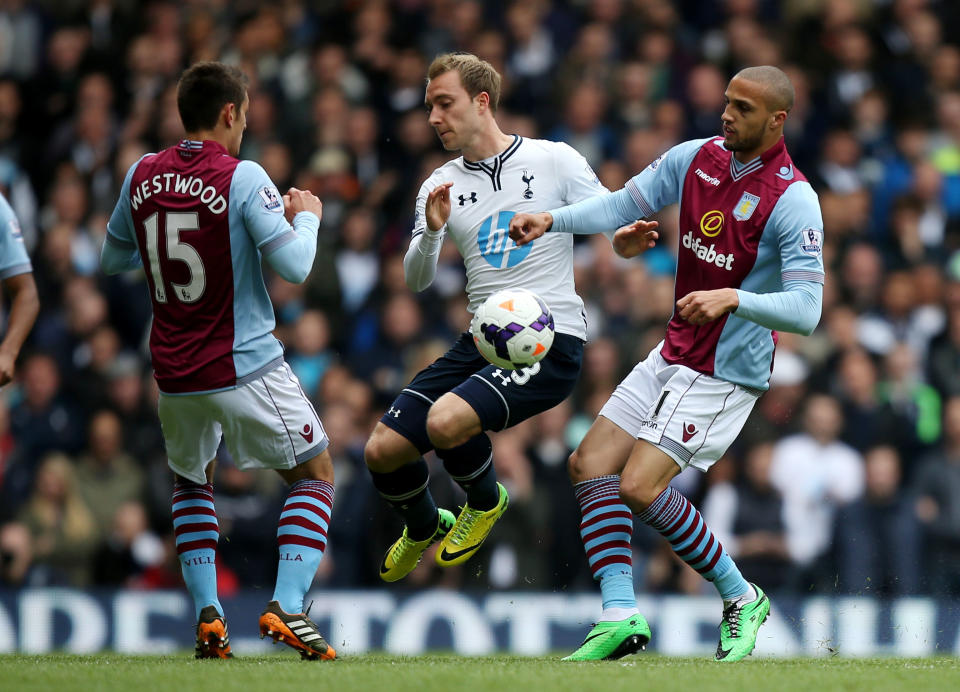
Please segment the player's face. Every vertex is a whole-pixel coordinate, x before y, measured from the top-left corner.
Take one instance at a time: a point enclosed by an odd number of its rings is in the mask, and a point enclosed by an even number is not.
[[[428,111],[428,122],[436,131],[445,149],[449,151],[457,151],[466,147],[480,127],[477,99],[481,96],[472,98],[463,86],[458,71],[448,71],[429,81],[426,91],[425,104]]]
[[[230,133],[229,144],[227,148],[229,153],[234,157],[238,156],[242,140],[243,135],[247,125],[246,117],[249,106],[249,97],[246,93],[244,99],[239,111],[236,114]]]
[[[725,148],[735,152],[762,153],[765,136],[770,130],[773,114],[769,111],[763,96],[763,87],[759,84],[735,77],[730,82],[725,93],[726,107],[721,117]]]

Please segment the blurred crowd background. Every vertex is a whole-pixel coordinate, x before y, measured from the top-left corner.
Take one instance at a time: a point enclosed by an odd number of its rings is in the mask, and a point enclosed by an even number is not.
[[[960,37],[960,4],[947,0],[528,0],[490,4],[474,0],[58,1],[0,0],[0,188],[18,213],[41,295],[41,315],[19,362],[17,380],[0,393],[0,584],[177,588],[181,583],[170,523],[171,475],[166,466],[146,345],[151,306],[142,274],[105,278],[97,269],[99,249],[124,173],[142,154],[175,144],[183,134],[174,99],[177,76],[194,60],[219,59],[239,66],[251,77],[249,122],[240,157],[259,160],[282,191],[291,185],[314,191],[325,205],[314,272],[302,286],[268,278],[287,358],[313,398],[330,436],[338,483],[329,547],[316,583],[331,588],[380,586],[376,565],[401,526],[372,488],[361,457],[367,433],[411,375],[440,354],[468,324],[462,262],[448,242],[434,286],[417,296],[405,287],[402,268],[419,184],[451,155],[440,148],[422,106],[426,66],[439,51],[468,50],[491,62],[505,76],[499,121],[505,132],[566,141],[583,154],[612,191],[680,140],[717,135],[726,81],[742,66],[773,63],[787,70],[798,96],[786,125],[787,148],[819,194],[824,219],[827,278],[822,321],[811,338],[782,334],[771,384],[733,448],[707,475],[685,472],[677,480],[748,577],[771,592],[960,595]],[[433,584],[469,589],[579,590],[593,588],[578,534],[579,516],[564,464],[616,383],[661,337],[672,310],[677,210],[662,213],[660,247],[636,261],[616,258],[604,237],[577,239],[576,283],[587,305],[590,336],[580,385],[565,404],[493,438],[498,474],[510,491],[512,505],[480,555],[462,568],[440,571],[428,559],[400,588]],[[276,473],[239,473],[222,453],[216,478],[221,594],[273,585],[276,563],[275,528],[284,493]],[[639,526],[634,539],[637,588],[652,593],[713,591],[653,534]],[[451,508],[462,498],[431,454],[435,496]]]

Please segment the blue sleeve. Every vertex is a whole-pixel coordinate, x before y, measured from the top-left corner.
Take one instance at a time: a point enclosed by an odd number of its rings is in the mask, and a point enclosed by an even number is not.
[[[552,232],[583,234],[591,234],[608,232],[645,216],[625,188],[614,193],[591,198],[572,205],[549,211],[553,217]]]
[[[295,283],[303,283],[311,271],[317,248],[317,239],[320,220],[316,215],[310,212],[299,212],[294,218],[293,226],[295,237],[291,242],[283,243],[265,255],[267,260],[273,269],[285,280]]]
[[[17,275],[32,272],[32,267],[24,243],[19,223],[12,208],[4,197],[0,194],[0,279],[5,279]]]
[[[682,182],[691,161],[706,140],[692,140],[675,146],[659,157],[646,168],[628,181],[624,188],[610,195],[583,201],[564,208],[550,211],[554,220],[551,231],[584,234],[600,233],[652,215],[664,207],[679,201]]]
[[[316,252],[317,235],[320,221],[314,213],[302,212],[296,215],[293,227],[286,221],[282,196],[261,166],[254,161],[241,161],[236,168],[231,185],[231,205],[237,207],[247,232],[258,249],[280,276],[289,281],[301,283],[310,272]],[[279,250],[292,246],[280,254]]]
[[[130,208],[129,192],[132,175],[142,159],[141,157],[128,171],[122,185],[118,200],[108,222],[106,235],[101,253],[100,262],[101,269],[108,274],[114,274],[134,269],[142,265],[142,260],[139,253]]]
[[[791,280],[783,282],[785,291],[759,294],[738,289],[739,306],[733,314],[770,329],[807,335],[811,334],[818,324],[821,314],[822,306],[823,286],[821,282],[805,280]]]
[[[772,213],[768,223],[776,233],[780,250],[782,281],[801,280],[823,283],[825,275],[822,254],[824,232],[822,219],[818,198],[812,187],[806,181],[798,181],[789,186],[781,196]]]

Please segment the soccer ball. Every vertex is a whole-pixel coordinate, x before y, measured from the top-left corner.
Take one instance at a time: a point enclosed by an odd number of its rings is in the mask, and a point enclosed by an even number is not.
[[[529,290],[518,288],[511,288],[496,292],[487,298],[474,314],[470,327],[477,349],[490,363],[508,369],[520,369],[533,365],[545,357],[553,342],[555,331],[554,319],[548,307],[541,298]]]

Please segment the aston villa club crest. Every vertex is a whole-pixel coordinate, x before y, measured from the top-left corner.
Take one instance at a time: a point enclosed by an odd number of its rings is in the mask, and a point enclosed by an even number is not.
[[[760,197],[747,192],[744,192],[740,199],[734,208],[733,215],[736,220],[741,221],[749,220],[755,211],[760,200]]]

